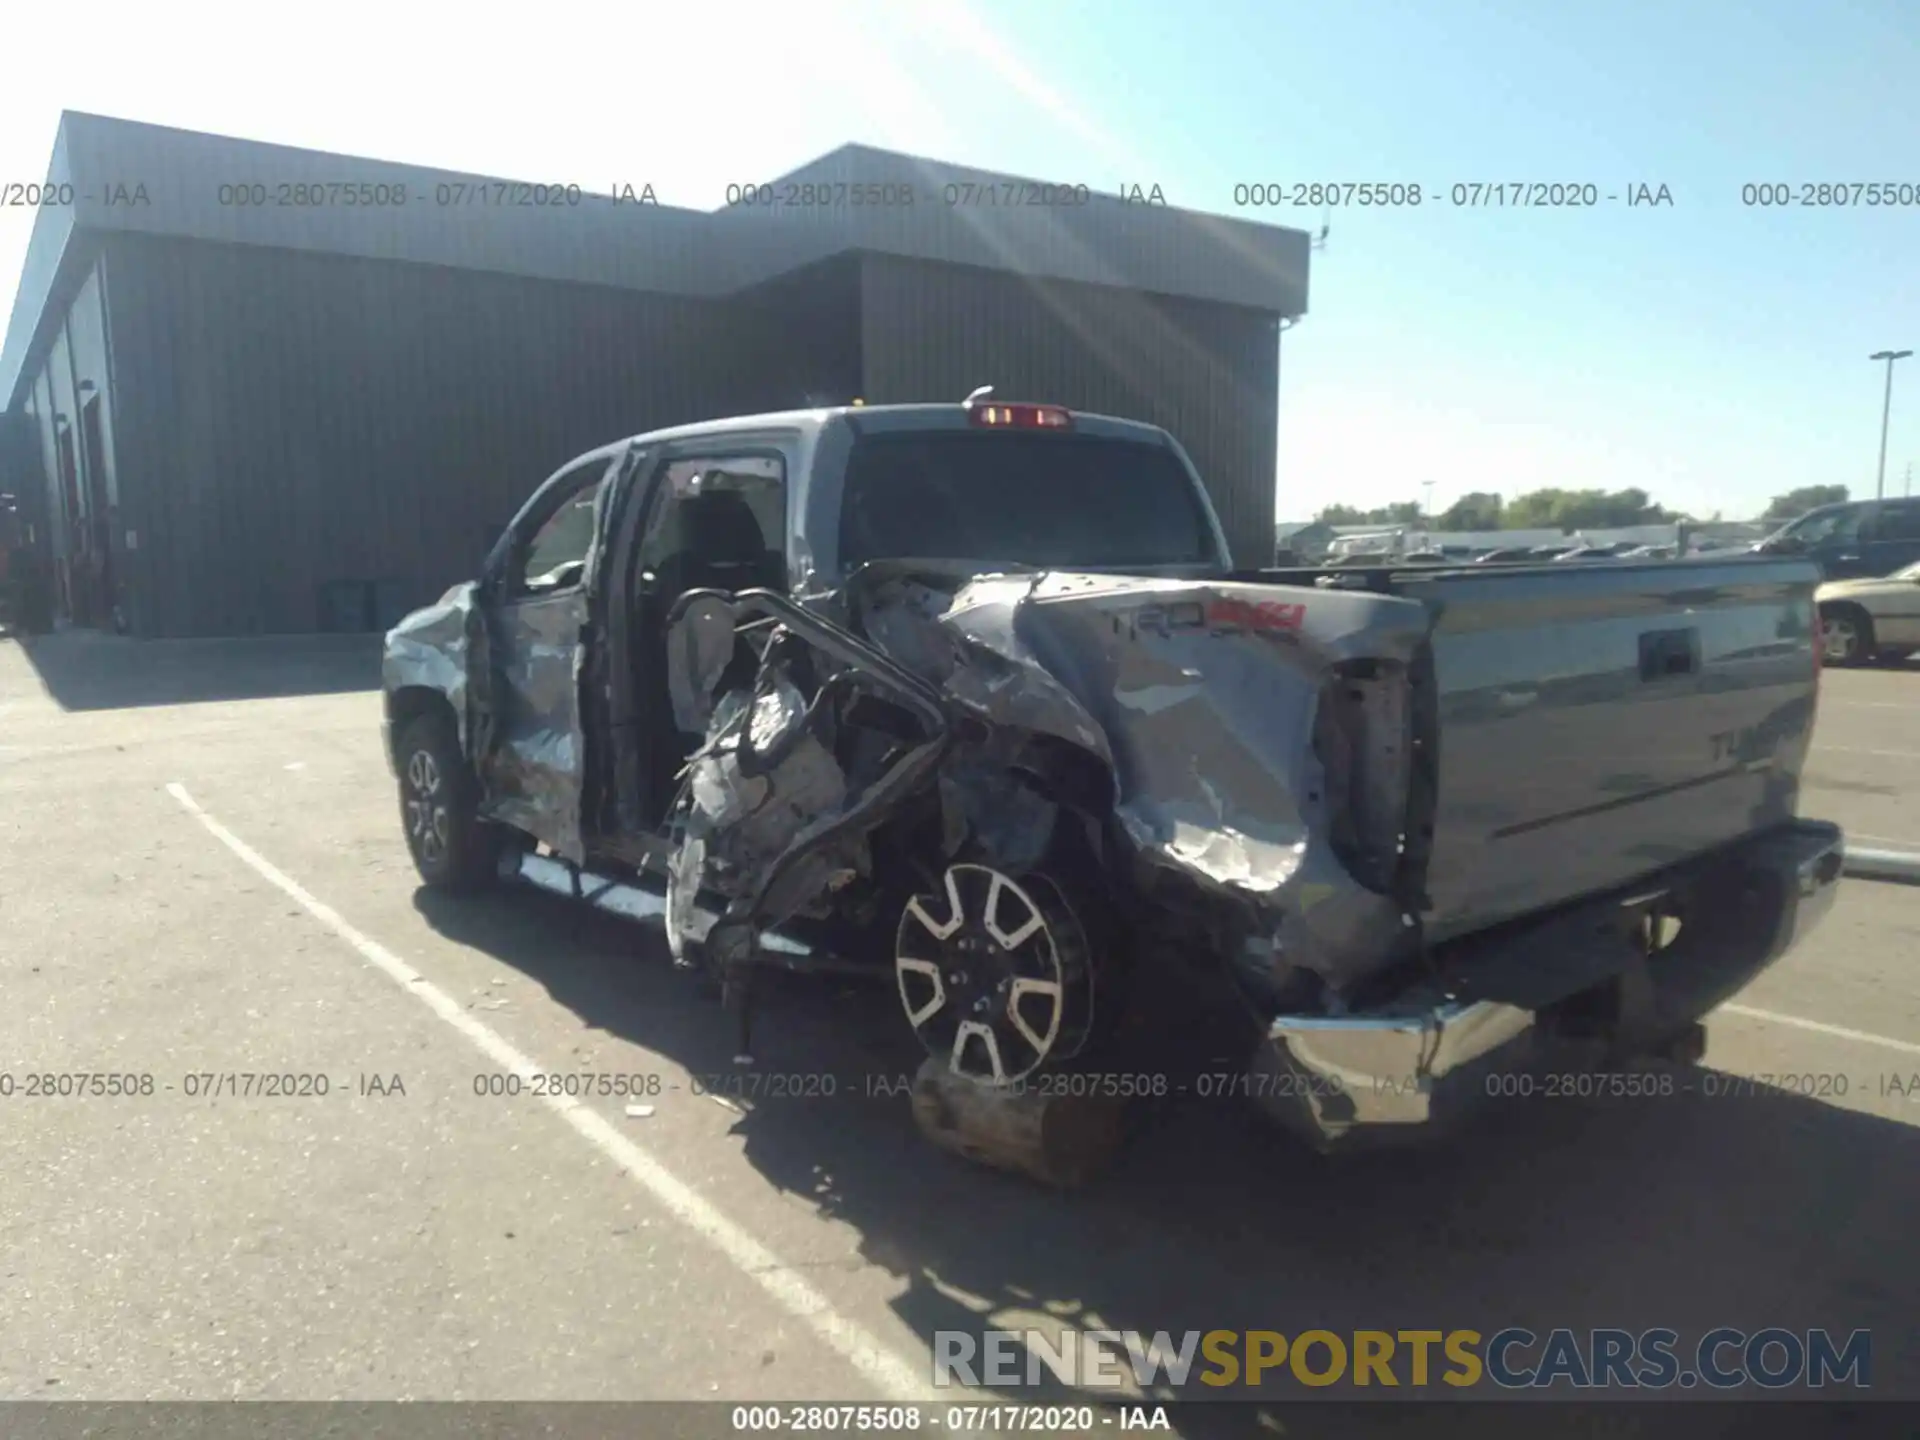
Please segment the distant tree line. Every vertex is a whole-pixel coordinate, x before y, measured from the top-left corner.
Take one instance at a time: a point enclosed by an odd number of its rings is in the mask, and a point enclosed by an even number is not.
[[[1849,499],[1848,487],[1841,485],[1815,485],[1797,488],[1774,498],[1761,518],[1768,520],[1790,520],[1817,507],[1844,502]]]
[[[1402,502],[1371,509],[1336,504],[1324,508],[1315,518],[1322,523],[1337,526],[1418,526],[1429,523],[1435,530],[1456,532],[1558,528],[1565,531],[1693,522],[1695,518],[1654,503],[1646,491],[1635,487],[1614,491],[1544,488],[1516,496],[1510,503],[1496,492],[1469,492],[1428,521],[1417,502]],[[1849,489],[1841,485],[1804,486],[1773,498],[1760,519],[1786,521],[1818,506],[1846,501]]]

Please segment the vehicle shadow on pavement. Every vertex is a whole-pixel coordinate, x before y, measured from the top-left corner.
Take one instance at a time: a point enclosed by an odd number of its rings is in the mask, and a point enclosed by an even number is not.
[[[1914,1244],[1920,1129],[1783,1093],[1593,1101],[1508,1100],[1444,1146],[1327,1159],[1310,1153],[1233,1102],[1169,1101],[1140,1114],[1136,1135],[1106,1176],[1067,1194],[947,1156],[919,1138],[904,1095],[868,1096],[867,1074],[908,1077],[921,1058],[888,990],[772,976],[753,1047],[763,1073],[833,1072],[836,1097],[746,1102],[736,1126],[749,1162],[769,1181],[859,1232],[861,1256],[906,1282],[894,1308],[932,1354],[937,1332],[1054,1327],[1062,1318],[1083,1329],[1355,1331],[1674,1328],[1686,1344],[1713,1327],[1872,1330],[1874,1398],[1920,1398],[1913,1297],[1920,1292],[1920,1245]],[[655,935],[539,894],[510,892],[457,903],[423,890],[415,904],[434,928],[522,970],[587,1022],[705,1075],[728,1070],[735,1036],[730,1018],[670,967]],[[1350,1386],[1315,1392],[1276,1372],[1258,1392],[1187,1385],[1179,1398],[1265,1400],[1270,1422],[1240,1405],[1217,1405],[1219,1434],[1413,1434],[1414,1413],[1397,1406],[1307,1403],[1359,1396]],[[1773,1419],[1819,1428],[1820,1419],[1780,1406],[1685,1405],[1688,1435],[1773,1433]],[[1478,1405],[1460,1433],[1506,1433],[1506,1404],[1497,1418]],[[1558,1406],[1536,1433],[1588,1433]],[[1466,1394],[1438,1384],[1399,1397],[1458,1400]],[[1055,1386],[1008,1396],[1056,1403],[1074,1395]],[[1615,1413],[1602,1434],[1647,1434]],[[1186,1411],[1183,1433],[1210,1433]],[[1677,1072],[1683,1085],[1716,1071]]]
[[[245,637],[209,640],[139,640],[92,630],[72,630],[50,635],[18,637],[20,651],[53,701],[66,711],[88,711],[378,690],[380,684],[381,636],[348,634]]]

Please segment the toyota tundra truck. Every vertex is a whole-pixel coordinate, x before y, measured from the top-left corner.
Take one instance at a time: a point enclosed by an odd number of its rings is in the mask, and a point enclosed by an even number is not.
[[[964,403],[854,406],[734,418],[649,433],[584,454],[538,487],[472,580],[386,635],[384,719],[407,845],[425,884],[457,890],[517,879],[665,929],[675,964],[703,972],[737,1010],[746,1051],[755,977],[767,968],[869,975],[891,988],[932,1073],[988,1102],[1050,1076],[1098,1069],[1143,996],[1204,979],[1233,995],[1249,1094],[1319,1148],[1426,1130],[1487,1094],[1494,1072],[1561,1060],[1698,1059],[1702,1018],[1786,952],[1830,907],[1843,864],[1839,828],[1798,814],[1821,663],[1811,562],[1767,555],[1598,566],[1236,569],[1200,476],[1163,428],[977,392]]]

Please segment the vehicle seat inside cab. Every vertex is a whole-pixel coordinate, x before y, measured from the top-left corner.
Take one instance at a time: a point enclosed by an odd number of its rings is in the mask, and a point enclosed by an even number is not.
[[[732,591],[754,588],[784,589],[784,558],[780,550],[770,548],[756,515],[744,496],[735,491],[719,489],[680,498],[673,502],[674,513],[666,522],[678,525],[679,543],[657,571],[659,592],[667,609],[687,590],[709,588]]]
[[[654,806],[663,811],[677,788],[678,771],[703,737],[681,733],[675,722],[669,687],[665,621],[680,597],[691,590],[712,589],[730,593],[759,587],[785,592],[784,551],[772,547],[749,501],[736,490],[715,489],[672,498],[660,520],[666,552],[649,584],[650,613],[639,638],[653,760],[650,789]],[[742,641],[721,683],[722,690],[751,683],[758,665],[751,649]]]

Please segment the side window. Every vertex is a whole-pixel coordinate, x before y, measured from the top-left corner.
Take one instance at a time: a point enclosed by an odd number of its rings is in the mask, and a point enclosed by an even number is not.
[[[1876,504],[1866,504],[1852,510],[1848,520],[1836,528],[1832,538],[1836,543],[1848,546],[1873,542],[1882,538],[1882,508]]]
[[[1791,533],[1808,545],[1844,545],[1856,543],[1862,535],[1863,523],[1872,507],[1862,506],[1846,506],[1810,520]]]
[[[1870,538],[1883,541],[1913,542],[1920,541],[1920,504],[1889,504],[1882,510],[1879,523]]]
[[[784,465],[780,457],[764,454],[691,457],[669,461],[655,495],[639,552],[639,569],[664,591],[678,593],[697,588],[738,589],[784,585],[786,535]]]
[[[580,582],[594,537],[594,511],[600,485],[587,483],[563,502],[538,528],[522,550],[512,580],[517,594],[539,595],[569,588]]]

